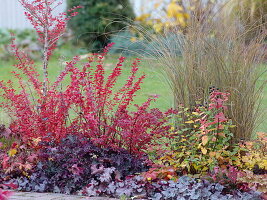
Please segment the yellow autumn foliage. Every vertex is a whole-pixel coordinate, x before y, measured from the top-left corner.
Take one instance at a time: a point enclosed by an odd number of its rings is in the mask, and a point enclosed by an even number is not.
[[[184,11],[183,7],[178,4],[174,1],[172,1],[167,7],[167,16],[170,17],[177,17],[177,14],[183,13]]]
[[[8,155],[11,157],[15,156],[17,152],[17,149],[16,149],[12,148],[14,149],[9,150]]]
[[[191,9],[193,8],[184,6],[182,1],[172,0],[168,3],[167,3],[163,1],[157,1],[154,5],[154,9],[151,11],[147,11],[147,13],[144,13],[137,17],[136,16],[136,21],[152,27],[156,33],[159,33],[166,29],[170,29],[174,27],[178,27],[182,29],[183,29],[187,26],[187,22],[190,17],[189,10],[193,10]],[[159,13],[164,13],[157,16],[155,16],[151,13],[155,12],[156,9],[158,14]]]
[[[239,154],[238,158],[240,158],[235,161],[235,165],[240,166],[240,168],[245,169],[251,170],[255,168],[256,165],[259,169],[262,169],[267,170],[267,133],[265,133],[259,132],[261,133],[257,133],[258,138],[254,141],[246,142],[240,146],[244,149],[243,150],[239,152]],[[244,152],[245,149],[245,154]]]

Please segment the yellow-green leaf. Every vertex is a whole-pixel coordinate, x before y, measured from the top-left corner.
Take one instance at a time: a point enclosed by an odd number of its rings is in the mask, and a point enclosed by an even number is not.
[[[210,157],[215,157],[216,156],[216,152],[211,152],[209,153]]]
[[[201,148],[202,153],[205,155],[207,154],[207,149],[205,148]]]
[[[228,127],[233,128],[237,127],[235,126],[237,125],[231,125]]]
[[[208,135],[207,137],[206,135],[202,137],[202,142],[203,146],[207,144],[208,142]]]
[[[11,149],[12,150],[9,150],[8,154],[11,158],[12,157],[17,153],[17,149]]]
[[[192,120],[184,122],[187,124],[194,123],[194,121]]]
[[[202,168],[202,171],[207,171],[209,168],[205,166]]]

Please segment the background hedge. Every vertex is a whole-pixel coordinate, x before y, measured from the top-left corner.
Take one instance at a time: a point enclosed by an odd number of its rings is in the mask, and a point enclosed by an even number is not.
[[[126,27],[128,22],[132,21],[135,16],[133,11],[132,6],[128,0],[108,0],[110,1],[102,0],[68,0],[68,8],[80,5],[84,7],[79,10],[79,15],[74,18],[69,22],[69,26],[72,30],[75,37],[75,42],[81,44],[89,50],[93,52],[97,52],[102,48],[109,42],[111,35]]]

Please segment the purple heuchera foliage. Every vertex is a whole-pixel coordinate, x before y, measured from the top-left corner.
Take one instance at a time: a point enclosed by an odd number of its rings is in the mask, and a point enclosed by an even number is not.
[[[25,191],[48,192],[57,192],[69,194],[75,193],[87,185],[94,184],[99,181],[102,182],[111,182],[117,180],[122,180],[129,175],[145,171],[149,168],[144,164],[144,160],[133,156],[124,150],[116,150],[108,148],[106,149],[96,147],[94,144],[87,139],[74,136],[69,136],[59,144],[55,145],[52,143],[44,144],[48,146],[42,150],[39,156],[42,160],[38,164],[29,178],[25,177],[21,177],[16,180],[19,186],[19,190]]]
[[[90,196],[104,196],[119,197],[123,196],[134,197],[141,199],[162,200],[170,199],[185,200],[219,200],[217,199],[224,200],[260,200],[260,193],[252,191],[248,192],[242,192],[237,190],[231,191],[227,191],[229,189],[218,183],[212,183],[206,180],[201,180],[190,178],[186,176],[183,176],[179,178],[178,182],[170,181],[163,181],[151,182],[145,181],[143,177],[139,176],[131,176],[122,181],[103,182],[99,179],[90,183],[87,187],[85,187],[81,193]]]
[[[205,200],[211,200],[215,199],[226,200],[230,199],[241,200],[260,200],[260,193],[252,191],[247,192],[243,192],[218,183],[213,183],[206,180],[195,179],[185,176],[180,177],[177,182],[160,180],[154,181],[147,181],[140,175],[132,175],[136,173],[145,171],[149,168],[144,164],[144,160],[134,157],[125,150],[102,149],[95,146],[88,139],[80,138],[73,136],[68,136],[59,146],[52,143],[44,144],[48,146],[42,150],[39,156],[42,159],[29,177],[20,177],[15,180],[21,191],[52,192],[71,194],[78,194],[90,196],[105,196],[118,198],[122,196],[135,197],[142,199],[163,200],[167,199],[196,200],[200,199]]]

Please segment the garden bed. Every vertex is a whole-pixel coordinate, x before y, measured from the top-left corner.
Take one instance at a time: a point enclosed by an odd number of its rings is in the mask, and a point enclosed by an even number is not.
[[[77,198],[73,196],[64,196],[60,194],[107,198],[164,200],[169,199],[194,200],[232,199],[257,200],[267,199],[267,134],[259,131],[254,138],[240,138],[242,126],[233,123],[234,120],[229,118],[232,107],[231,94],[227,89],[211,86],[205,89],[208,96],[199,103],[198,99],[190,99],[190,105],[182,104],[164,111],[151,107],[151,103],[157,100],[158,95],[152,95],[141,104],[136,104],[134,100],[146,76],[137,74],[141,60],[137,58],[132,62],[128,76],[121,86],[117,85],[119,78],[124,71],[125,57],[119,57],[111,71],[107,74],[104,66],[105,58],[113,44],[107,45],[101,53],[91,54],[83,64],[78,55],[69,61],[53,83],[49,78],[48,65],[59,38],[64,32],[68,21],[77,14],[78,7],[68,10],[68,14],[53,15],[52,11],[53,1],[39,0],[29,3],[25,0],[20,1],[27,11],[26,15],[33,25],[43,46],[42,64],[43,80],[40,80],[41,75],[37,69],[34,61],[12,41],[10,48],[18,63],[15,67],[17,71],[12,73],[18,84],[15,88],[12,80],[0,82],[1,107],[12,120],[10,124],[0,126],[0,200],[22,198],[40,198],[48,199],[50,195],[60,198]],[[27,193],[11,193],[10,189]],[[246,136],[253,134],[246,130]],[[187,97],[192,98],[191,92]],[[256,125],[251,123],[250,128]]]

